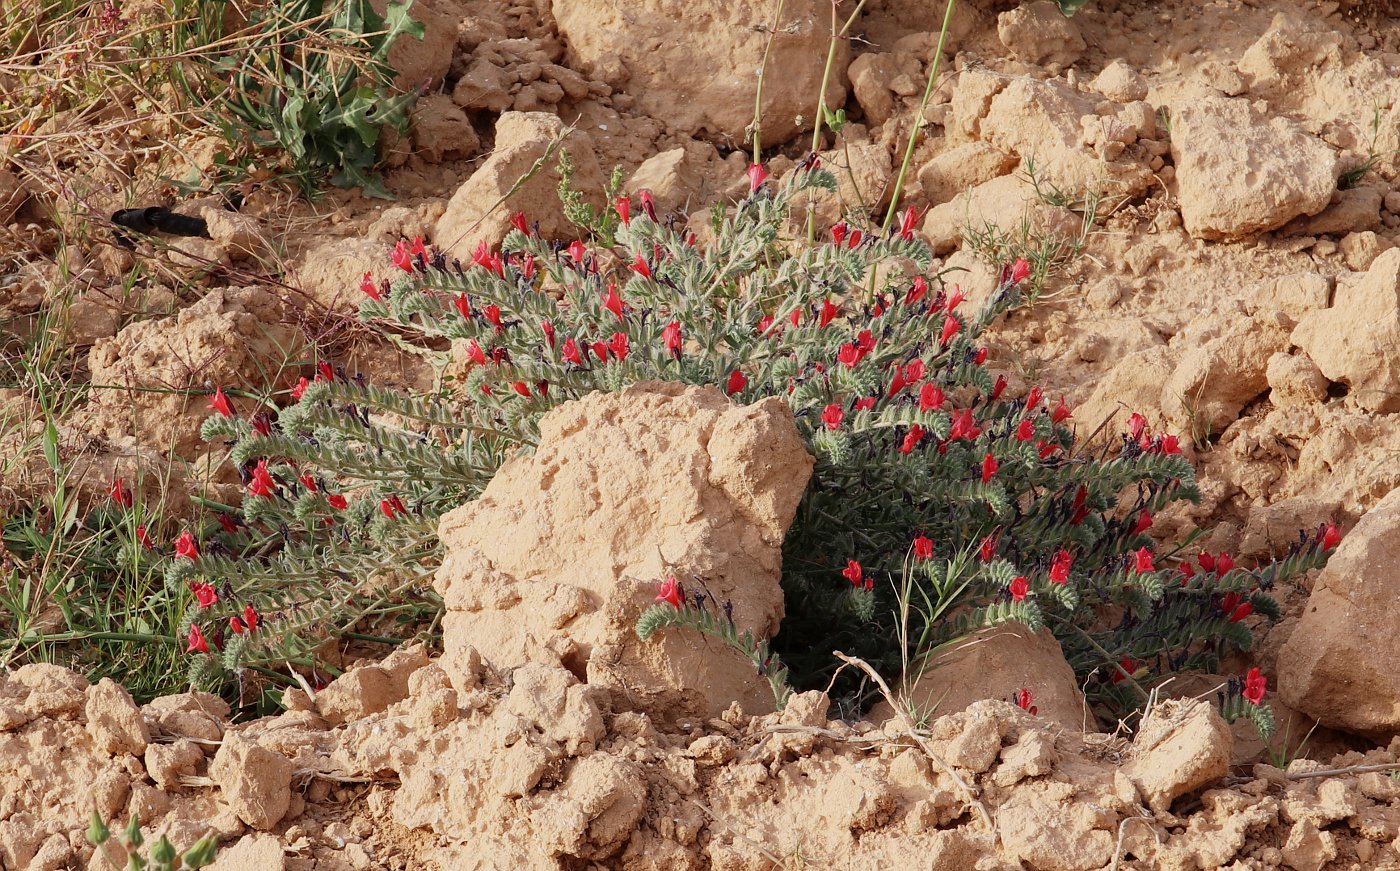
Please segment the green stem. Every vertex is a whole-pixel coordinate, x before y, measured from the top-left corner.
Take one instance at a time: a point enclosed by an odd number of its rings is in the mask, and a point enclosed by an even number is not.
[[[845,38],[868,0],[860,0],[842,27],[837,29],[836,7],[837,3],[833,0],[832,7],[832,34],[829,44],[823,72],[813,127],[812,153],[820,152],[822,128],[826,110],[826,97],[839,41]],[[812,195],[808,194],[808,245],[815,240],[815,216],[811,207]]]
[[[955,0],[946,0],[944,19],[923,96],[913,122],[905,153],[882,227],[882,231],[888,231],[899,205],[905,179],[914,154],[923,120],[923,116],[932,93],[951,20],[951,16]]]
[[[755,100],[754,115],[752,125],[753,156],[751,163],[756,164],[761,164],[762,139],[761,135],[762,127],[761,119],[763,87],[773,42],[781,23],[785,4],[785,0],[778,0],[776,13],[769,31],[760,68]]]

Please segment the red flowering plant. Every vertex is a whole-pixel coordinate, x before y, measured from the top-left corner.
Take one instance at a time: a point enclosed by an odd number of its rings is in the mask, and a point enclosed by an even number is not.
[[[1234,618],[1247,599],[1252,614],[1276,614],[1266,588],[1283,574],[1320,564],[1326,552],[1319,538],[1280,564],[1186,578],[1148,536],[1152,516],[1177,499],[1196,497],[1193,471],[1170,436],[1131,432],[1114,456],[1094,456],[1076,450],[1068,402],[1037,387],[1014,392],[984,343],[989,325],[1022,300],[1027,264],[1008,262],[983,306],[973,312],[905,220],[886,233],[844,225],[831,239],[809,245],[783,236],[793,198],[813,188],[835,189],[835,178],[808,160],[781,179],[751,172],[751,192],[728,210],[713,211],[711,241],[703,245],[683,223],[663,219],[643,191],[594,216],[607,230],[565,245],[541,238],[521,215],[498,249],[480,245],[466,264],[415,240],[362,301],[361,316],[429,345],[451,342],[461,376],[438,396],[409,396],[324,370],[265,433],[240,416],[211,415],[205,437],[233,440],[232,456],[246,477],[242,553],[275,538],[272,558],[238,559],[226,551],[171,562],[176,574],[217,574],[228,587],[209,611],[258,604],[266,626],[289,625],[294,601],[323,629],[347,625],[327,618],[347,593],[364,596],[363,578],[387,574],[399,579],[396,592],[419,588],[436,563],[435,519],[482,489],[508,450],[535,444],[538,417],[562,402],[648,378],[715,386],[742,404],[776,396],[788,403],[818,462],[785,548],[786,620],[771,646],[726,623],[727,603],[665,598],[648,609],[639,631],[679,625],[720,633],[752,658],[765,645],[758,667],[771,674],[786,664],[799,688],[827,686],[840,648],[893,675],[904,661],[896,625],[902,601],[915,649],[927,650],[975,627],[1013,620],[1053,630],[1095,697],[1112,710],[1135,706],[1139,680],[1111,680],[1125,658],[1160,672],[1215,663],[1227,647],[1248,645],[1248,626]]]

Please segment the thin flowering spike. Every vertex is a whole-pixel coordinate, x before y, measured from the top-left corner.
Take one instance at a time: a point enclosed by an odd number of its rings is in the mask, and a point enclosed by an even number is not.
[[[828,430],[834,430],[840,427],[845,415],[844,411],[840,405],[834,403],[826,405],[822,414],[822,421]]]
[[[360,288],[362,292],[373,300],[378,301],[382,301],[382,296],[378,287],[374,281],[371,272],[367,271],[363,275],[360,284]]]
[[[209,408],[215,411],[225,418],[231,418],[237,416],[228,398],[223,392],[221,386],[217,386],[215,392],[208,405]]]
[[[736,369],[731,372],[727,380],[725,390],[726,394],[733,395],[744,390],[748,382],[742,371]]]
[[[754,163],[750,165],[746,173],[750,184],[751,193],[756,192],[763,184],[769,175],[762,165]]]

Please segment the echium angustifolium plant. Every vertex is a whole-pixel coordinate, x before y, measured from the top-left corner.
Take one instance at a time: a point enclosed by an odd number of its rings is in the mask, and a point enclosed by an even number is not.
[[[413,397],[361,383],[322,363],[314,380],[297,384],[292,407],[246,419],[225,407],[205,423],[205,438],[228,439],[248,487],[238,527],[170,564],[169,584],[207,585],[184,627],[197,653],[210,647],[202,628],[224,621],[222,664],[268,663],[383,606],[384,597],[420,589],[438,560],[432,531],[440,514],[479,493],[509,448],[534,444],[539,415],[562,402],[648,378],[716,386],[741,403],[777,395],[788,403],[818,462],[785,547],[786,618],[772,651],[717,616],[725,604],[687,599],[671,585],[638,629],[683,625],[710,632],[743,649],[770,675],[786,666],[798,687],[826,686],[834,648],[857,654],[889,674],[900,668],[896,598],[913,599],[911,635],[922,649],[973,628],[1012,620],[1053,630],[1096,698],[1115,712],[1135,707],[1147,673],[1214,665],[1229,647],[1248,647],[1244,615],[1278,613],[1266,590],[1278,579],[1324,562],[1326,546],[1312,537],[1281,562],[1253,570],[1215,562],[1190,576],[1163,563],[1146,533],[1154,514],[1174,500],[1196,496],[1193,473],[1171,436],[1150,434],[1137,418],[1111,458],[1076,453],[1066,404],[1033,387],[1027,396],[1007,396],[1007,379],[990,369],[982,334],[1019,301],[1026,263],[1006,264],[997,286],[979,312],[965,312],[963,291],[932,274],[932,252],[912,235],[913,212],[886,236],[839,224],[828,242],[808,246],[782,235],[790,204],[812,188],[834,189],[834,177],[808,162],[775,185],[758,166],[750,170],[751,194],[726,213],[715,211],[708,245],[676,222],[658,220],[647,194],[615,201],[617,250],[546,242],[520,214],[499,252],[481,244],[466,265],[416,243],[394,249],[395,280],[364,276],[362,316],[456,345],[466,369],[454,396]],[[249,608],[261,619],[258,632],[234,622]],[[213,655],[196,659],[207,678]]]

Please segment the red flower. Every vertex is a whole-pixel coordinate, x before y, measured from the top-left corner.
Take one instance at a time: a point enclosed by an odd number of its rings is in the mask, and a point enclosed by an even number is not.
[[[261,459],[257,463],[252,473],[250,482],[248,486],[248,492],[253,495],[263,497],[271,496],[277,485],[267,469],[267,459]]]
[[[252,605],[246,605],[243,614],[244,621],[250,632],[255,631],[260,623],[260,616]]]
[[[1168,434],[1161,436],[1160,452],[1164,454],[1169,455],[1176,455],[1181,454],[1178,437],[1175,435]]]
[[[199,552],[198,547],[190,532],[186,531],[182,531],[181,535],[175,540],[175,551],[178,556],[187,558],[193,560],[199,557]]]
[[[615,315],[618,319],[622,319],[623,315],[623,305],[614,283],[609,282],[606,295],[603,300],[603,306]]]
[[[583,361],[579,349],[578,343],[574,338],[570,337],[565,340],[562,347],[561,356],[564,362],[577,366],[583,366]]]
[[[228,398],[222,390],[221,386],[218,386],[210,402],[208,403],[208,407],[226,418],[231,418],[235,416],[235,412]]]
[[[603,342],[594,342],[587,346],[596,357],[601,361],[606,361],[608,357],[608,345]]]
[[[1214,556],[1207,552],[1203,552],[1198,555],[1197,559],[1199,564],[1204,571],[1211,572],[1215,572],[1216,565]]]
[[[858,230],[852,230],[847,241],[846,246],[849,249],[854,249],[860,244],[862,237],[862,231]]]
[[[864,355],[855,343],[844,343],[839,347],[837,360],[848,368],[854,368],[860,362]]]
[[[378,288],[373,279],[371,272],[367,271],[363,275],[360,284],[361,291],[375,301],[381,301],[382,297]]]
[[[343,494],[333,494],[327,496],[327,501],[331,507],[337,510],[343,510],[348,506],[348,502],[346,498]]]
[[[825,406],[822,415],[822,421],[828,430],[835,430],[840,426],[844,418],[845,414],[840,405],[833,403]]]
[[[820,328],[825,328],[830,324],[839,311],[838,307],[829,300],[823,300],[819,313],[818,324]]]
[[[759,164],[751,164],[747,171],[747,175],[750,185],[751,193],[756,192],[768,177],[769,173]]]
[[[493,303],[486,306],[483,310],[483,314],[487,321],[492,324],[498,332],[503,328],[501,317],[501,311],[498,305]]]
[[[733,395],[742,391],[747,385],[747,379],[741,371],[737,369],[731,372],[728,378],[725,389],[727,395]]]
[[[413,262],[409,250],[407,241],[401,238],[397,243],[391,253],[391,261],[398,267],[404,271],[409,272],[413,272]]]
[[[975,425],[971,409],[965,409],[953,417],[949,436],[949,440],[962,439],[973,440],[981,433],[981,429]]]
[[[1063,397],[1060,397],[1057,405],[1051,414],[1052,423],[1059,424],[1063,421],[1072,417],[1072,412],[1067,406]]]
[[[190,583],[190,589],[194,594],[198,604],[201,609],[210,607],[219,601],[219,597],[213,585],[206,583]]]
[[[983,562],[989,562],[995,555],[999,543],[1000,527],[992,533],[984,537],[979,544],[979,559]]]
[[[999,463],[992,453],[988,452],[984,457],[981,467],[981,480],[984,485],[990,482],[999,467]]]
[[[1146,545],[1134,552],[1134,566],[1135,570],[1138,574],[1149,572],[1154,570],[1153,557],[1152,551]]]
[[[871,330],[867,329],[861,331],[858,335],[855,344],[862,354],[867,354],[874,349],[875,342]]]
[[[1144,532],[1153,525],[1153,518],[1149,511],[1145,509],[1140,513],[1133,526],[1133,534],[1139,534]]]
[[[1131,439],[1138,440],[1147,426],[1147,422],[1144,416],[1137,412],[1135,412],[1130,415],[1128,422],[1128,434]]]
[[[662,333],[664,345],[676,360],[680,360],[682,355],[682,333],[681,326],[678,321],[672,320],[667,324]]]
[[[1245,684],[1242,694],[1245,699],[1255,705],[1261,704],[1267,690],[1267,680],[1261,673],[1259,668],[1253,667],[1246,673]]]
[[[849,230],[849,226],[845,221],[841,221],[833,226],[830,231],[834,246],[840,247],[847,236]]]
[[[652,279],[652,272],[649,265],[640,253],[636,254],[633,262],[628,266],[632,271],[641,276],[648,279]]]
[[[853,407],[855,411],[866,411],[872,409],[876,402],[875,397],[862,397],[855,402]]]
[[[541,329],[545,337],[548,347],[552,349],[555,347],[556,333],[554,326],[550,321],[546,320],[541,322]]]
[[[1027,410],[1032,410],[1036,409],[1040,406],[1043,395],[1043,389],[1039,386],[1035,386],[1028,393],[1025,406]]]
[[[523,212],[517,211],[511,215],[511,224],[524,235],[530,235],[530,231],[526,217]]]
[[[315,380],[320,381],[333,382],[335,379],[335,371],[328,361],[322,360],[316,363],[317,376]]]
[[[1322,527],[1320,535],[1321,546],[1325,550],[1331,550],[1336,548],[1340,543],[1342,539],[1342,534],[1338,526],[1335,522],[1330,521]]]
[[[1021,419],[1016,431],[1015,436],[1018,441],[1024,442],[1029,441],[1033,438],[1035,433],[1033,420],[1029,417]]]
[[[209,648],[204,636],[198,625],[192,624],[188,633],[186,653],[195,652],[209,653]]]
[[[940,387],[932,383],[926,383],[921,388],[919,394],[919,411],[926,412],[941,408],[946,398],[944,393]]]
[[[243,621],[237,616],[232,616],[229,621],[230,629],[234,635],[242,635],[246,630]]]
[[[581,265],[587,253],[586,247],[583,242],[579,240],[572,241],[567,249],[567,253],[576,265]]]
[[[1030,274],[1030,265],[1025,258],[1017,258],[1012,265],[1010,273],[1010,283],[1014,285],[1018,283]]]
[[[907,293],[904,302],[907,305],[912,305],[922,299],[926,294],[928,290],[928,285],[926,280],[921,276],[916,276],[913,280],[911,288]]]
[[[484,365],[486,362],[486,356],[476,339],[469,339],[466,348],[466,354],[468,361],[476,365]]]
[[[1026,576],[1016,576],[1010,584],[1009,589],[1014,602],[1022,602],[1026,597],[1029,590],[1029,585]]]
[[[773,326],[775,318],[771,315],[765,315],[759,319],[756,328],[757,335],[767,335]]]
[[[1043,460],[1047,458],[1051,455],[1058,449],[1058,445],[1052,442],[1037,441],[1038,456]]]
[[[791,313],[789,317],[790,324],[795,327],[800,324],[802,309],[800,308],[795,308]]]
[[[1245,601],[1238,605],[1231,614],[1228,621],[1232,623],[1239,622],[1252,614],[1253,607],[1251,602]]]
[[[1137,668],[1132,659],[1125,655],[1114,670],[1111,677],[1111,683],[1116,684],[1136,673]]]
[[[915,556],[920,559],[930,559],[933,555],[934,542],[924,534],[920,533],[913,541],[913,551]]]
[[[396,494],[391,494],[390,496],[381,500],[380,504],[381,512],[389,519],[407,514],[407,510],[399,496]]]
[[[994,401],[1000,398],[1006,387],[1008,382],[1006,377],[1003,373],[1002,375],[998,375],[990,395],[990,399]]]
[[[461,292],[453,300],[453,306],[464,319],[470,319],[471,315],[471,308],[469,299],[465,292]]]
[[[512,383],[512,390],[523,397],[529,397],[531,394],[528,386],[522,381],[516,381]]]
[[[305,472],[300,476],[299,480],[307,489],[311,493],[318,493],[318,488],[314,478],[309,472]]]
[[[657,222],[657,217],[653,195],[650,190],[644,189],[638,194],[642,207],[643,211],[651,221]]]
[[[1031,691],[1023,687],[1019,692],[1014,694],[1013,699],[1016,705],[1033,715],[1038,715],[1038,707],[1033,704]]]
[[[290,390],[290,395],[294,401],[300,401],[309,384],[308,380],[305,376],[301,376],[297,382]]]
[[[859,562],[851,558],[841,573],[845,578],[858,588],[862,586],[863,578],[863,569]]]
[[[900,237],[907,241],[912,240],[912,236],[915,225],[920,217],[920,213],[914,207],[909,207],[902,213],[900,218],[899,233]]]
[[[630,197],[624,195],[620,195],[615,202],[614,207],[624,227],[630,225]]]
[[[945,303],[945,310],[950,313],[963,301],[966,299],[966,293],[961,289],[960,285],[955,284]]]
[[[124,509],[128,509],[132,507],[134,501],[131,490],[124,485],[124,479],[121,477],[116,477],[109,490],[109,497],[120,507]]]
[[[945,320],[940,335],[940,345],[945,345],[958,333],[961,328],[961,323],[952,315],[950,314],[945,316]]]
[[[621,332],[615,332],[611,338],[608,347],[612,354],[620,361],[625,360],[629,352],[628,336]]]
[[[1221,552],[1216,556],[1216,571],[1218,575],[1222,576],[1226,574],[1234,568],[1235,564],[1233,560],[1228,554]]]
[[[1069,572],[1072,565],[1072,556],[1064,547],[1057,549],[1052,558],[1049,577],[1052,582],[1058,584],[1063,584],[1067,583]]]
[[[899,448],[900,453],[908,454],[912,452],[918,445],[925,434],[923,427],[917,424],[913,424],[905,436]]]
[[[657,584],[658,594],[654,601],[660,601],[665,602],[677,609],[681,608],[684,600],[684,591],[674,575],[669,575],[666,580]]]
[[[503,263],[499,254],[493,252],[488,244],[483,239],[474,249],[472,257],[474,264],[500,276],[504,275]]]
[[[136,529],[137,540],[144,549],[149,550],[154,550],[154,545],[148,534],[145,525],[138,525]]]
[[[975,365],[980,366],[984,364],[988,356],[988,349],[984,346],[977,348],[974,357],[974,361]]]

